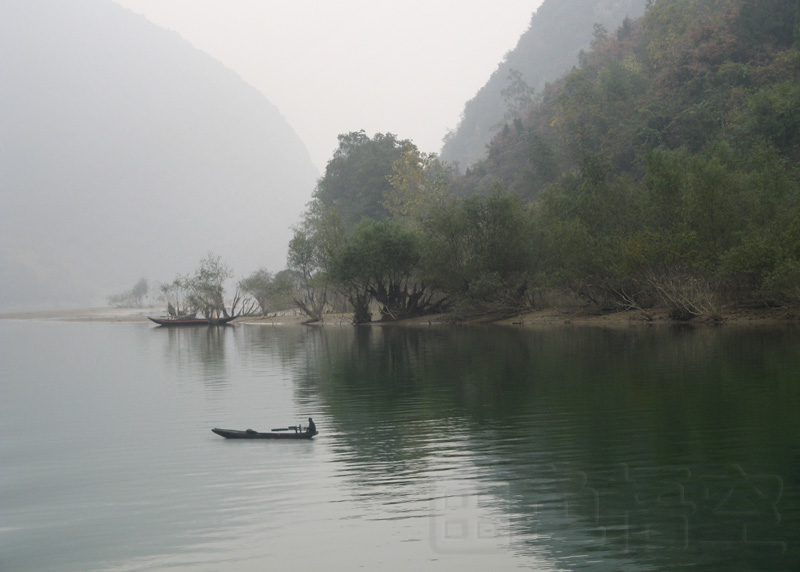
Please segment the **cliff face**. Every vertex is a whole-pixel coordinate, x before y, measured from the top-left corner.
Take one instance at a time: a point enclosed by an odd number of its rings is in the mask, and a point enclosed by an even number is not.
[[[486,147],[504,122],[508,105],[502,93],[509,85],[509,77],[513,69],[520,72],[522,81],[539,93],[547,82],[552,82],[576,65],[580,51],[588,48],[593,37],[595,24],[601,24],[611,33],[628,17],[637,18],[644,13],[647,0],[546,0],[532,16],[529,28],[521,37],[515,49],[508,53],[487,82],[465,106],[460,124],[449,134],[441,151],[441,158],[450,163],[458,163],[463,170],[486,156]]]
[[[240,276],[262,266],[280,270],[284,265],[291,224],[297,220],[313,190],[317,175],[305,147],[274,105],[230,70],[173,34],[106,0],[9,0],[0,5],[0,256],[0,308],[11,308],[96,303],[107,295],[130,287],[137,279],[166,280],[193,269],[209,250],[218,255]]]

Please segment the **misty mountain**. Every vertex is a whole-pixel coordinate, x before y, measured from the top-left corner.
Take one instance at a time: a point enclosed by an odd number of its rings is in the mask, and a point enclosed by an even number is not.
[[[600,24],[610,32],[616,30],[626,17],[637,18],[644,13],[648,0],[545,0],[533,15],[528,29],[520,38],[516,47],[508,53],[487,82],[465,106],[460,123],[455,130],[448,134],[440,154],[442,159],[450,163],[459,163],[463,170],[486,156],[487,145],[506,120],[508,105],[502,93],[509,85],[509,77],[513,69],[519,71],[524,82],[539,94],[547,82],[553,82],[578,63],[578,54],[588,48],[593,37],[595,24]]]
[[[290,231],[310,197],[318,175],[302,142],[273,104],[240,77],[178,36],[107,0],[4,0],[0,6],[0,309],[97,303],[109,295],[129,288],[141,277],[166,281],[194,269],[207,251],[221,256],[239,278],[263,265],[273,270],[283,269]]]

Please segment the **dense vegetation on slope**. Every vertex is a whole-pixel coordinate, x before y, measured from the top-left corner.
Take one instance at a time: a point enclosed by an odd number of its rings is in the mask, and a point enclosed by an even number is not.
[[[655,299],[669,302],[684,318],[696,313],[717,312],[721,302],[750,300],[768,304],[798,299],[800,228],[800,53],[798,49],[798,3],[776,0],[683,1],[661,0],[639,22],[627,21],[613,37],[600,30],[580,66],[547,91],[541,101],[496,137],[486,161],[470,173],[468,188],[483,189],[497,184],[537,204],[535,221],[545,234],[541,248],[553,258],[547,275],[604,304],[622,300],[641,306]]]
[[[594,25],[599,24],[609,29],[616,29],[626,17],[637,18],[643,14],[647,0],[545,0],[532,16],[529,27],[519,40],[517,46],[507,53],[487,82],[465,106],[460,123],[446,138],[441,153],[442,159],[453,164],[458,163],[463,170],[486,157],[488,143],[507,119],[507,114],[519,103],[512,91],[516,79],[537,93],[542,91],[547,83],[554,81],[577,64],[579,53],[589,47]]]
[[[384,320],[450,307],[460,312],[513,312],[542,305],[552,292],[569,292],[606,309],[669,307],[676,319],[689,319],[700,314],[719,318],[727,304],[798,306],[800,299],[800,43],[797,2],[773,0],[659,0],[640,20],[629,20],[613,35],[598,26],[590,51],[582,54],[580,66],[546,89],[539,100],[516,116],[493,141],[488,158],[460,177],[435,157],[420,154],[412,144],[387,135],[342,135],[340,150],[329,165],[366,184],[337,187],[335,201],[329,196],[331,171],[321,180],[304,225],[297,230],[290,251],[291,266],[305,276],[306,291],[318,296],[320,286],[339,289],[357,309],[357,322],[370,319],[364,305],[378,300]],[[373,184],[376,164],[384,171],[392,189]],[[359,157],[371,156],[371,170],[363,171]],[[367,215],[357,226],[348,212]],[[364,207],[382,203],[380,212]]]

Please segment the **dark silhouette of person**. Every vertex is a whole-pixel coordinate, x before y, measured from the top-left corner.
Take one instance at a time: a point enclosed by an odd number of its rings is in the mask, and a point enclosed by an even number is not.
[[[308,420],[308,426],[306,432],[312,434],[316,433],[316,426],[311,417],[309,417]]]

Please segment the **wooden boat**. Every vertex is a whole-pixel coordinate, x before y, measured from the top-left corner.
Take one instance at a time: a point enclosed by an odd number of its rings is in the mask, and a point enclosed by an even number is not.
[[[245,431],[237,430],[214,428],[211,431],[227,439],[311,439],[319,432],[295,431],[280,432],[274,430],[271,432],[257,432],[251,429],[243,430]]]
[[[223,325],[227,324],[239,316],[222,317],[217,319],[197,318],[157,318],[148,316],[148,319],[161,326],[185,326],[218,325]]]

